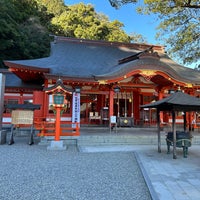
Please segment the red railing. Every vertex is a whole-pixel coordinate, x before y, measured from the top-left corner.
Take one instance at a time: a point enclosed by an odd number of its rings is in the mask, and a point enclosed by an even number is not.
[[[39,130],[38,136],[42,137],[45,136],[55,136],[55,121],[45,121],[42,119],[38,119],[34,120],[34,126],[36,130]],[[70,122],[61,122],[61,131],[60,136],[79,136],[80,134],[80,123],[74,122],[76,123]]]

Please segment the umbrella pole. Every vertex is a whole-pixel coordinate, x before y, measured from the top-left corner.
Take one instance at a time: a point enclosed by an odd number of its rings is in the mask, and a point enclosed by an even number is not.
[[[176,151],[176,123],[175,112],[176,111],[172,110],[172,122],[173,136],[173,159],[176,159],[177,158]]]
[[[161,153],[161,142],[160,129],[161,131],[160,126],[160,112],[157,108],[157,124],[158,130],[157,128],[158,140],[158,152]]]

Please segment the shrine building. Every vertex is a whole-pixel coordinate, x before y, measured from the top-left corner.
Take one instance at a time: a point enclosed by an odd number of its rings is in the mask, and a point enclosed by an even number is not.
[[[1,69],[0,73],[4,74],[6,78],[4,100],[5,104],[24,104],[32,103],[41,105],[40,110],[34,110],[34,120],[51,121],[56,117],[52,105],[52,95],[45,92],[45,88],[53,87],[59,80],[68,91],[65,98],[65,105],[62,111],[61,120],[63,123],[72,122],[73,112],[73,94],[79,94],[80,98],[80,119],[77,120],[81,125],[85,124],[92,125],[106,125],[110,124],[111,116],[116,116],[118,126],[123,127],[127,127],[142,126],[146,124],[152,126],[156,124],[156,114],[155,109],[142,109],[140,106],[166,97],[178,89],[193,96],[200,97],[200,72],[196,70],[182,66],[173,61],[167,54],[163,46],[155,45],[98,41],[70,38],[55,36],[54,40],[51,45],[51,56],[39,59],[25,60],[3,61],[8,69]],[[5,109],[3,116],[3,123],[11,123],[11,114],[9,109]],[[163,112],[160,117],[162,123],[171,123],[171,117],[167,112]],[[192,113],[189,120],[198,119],[198,113]],[[178,117],[177,122],[182,124],[182,113],[177,113]]]

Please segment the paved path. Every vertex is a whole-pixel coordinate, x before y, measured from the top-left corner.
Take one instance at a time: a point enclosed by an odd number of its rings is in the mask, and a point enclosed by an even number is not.
[[[189,148],[189,153],[187,158],[183,158],[182,149],[177,149],[177,159],[173,159],[172,154],[167,154],[166,146],[162,146],[162,152],[160,153],[157,152],[157,145],[135,145],[133,146],[118,146],[96,147],[82,147],[82,151],[92,152],[105,151],[133,151],[137,152],[139,160],[144,168],[147,175],[156,194],[154,199],[165,200],[200,200],[200,146],[194,145]]]
[[[167,154],[167,149],[166,145],[162,145],[162,152],[158,153],[157,149],[157,145],[130,145],[128,146],[103,146],[97,147],[81,146],[80,149],[81,152],[107,152],[132,151],[136,152],[137,157],[141,165],[144,169],[144,172],[146,176],[146,179],[150,181],[150,186],[152,186],[152,195],[155,191],[154,199],[165,200],[200,200],[200,145],[192,145],[189,149],[189,153],[187,158],[183,158],[182,149],[177,148],[177,159],[173,159],[173,154]],[[68,149],[68,154],[73,153],[73,147],[72,150]],[[42,151],[46,152],[44,146]],[[94,129],[95,134],[98,131]],[[147,134],[146,132],[142,134]],[[199,135],[200,133],[195,133]],[[98,134],[102,134],[101,132]]]

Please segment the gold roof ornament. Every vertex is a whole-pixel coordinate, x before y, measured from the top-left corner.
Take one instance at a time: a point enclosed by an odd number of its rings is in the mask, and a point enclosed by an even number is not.
[[[141,70],[140,75],[142,75],[146,80],[150,81],[152,77],[156,75],[156,71],[154,70]]]

